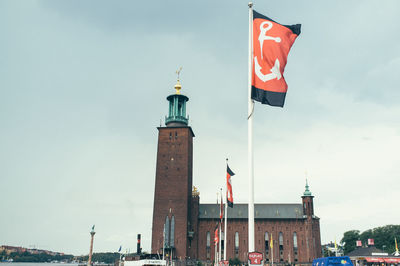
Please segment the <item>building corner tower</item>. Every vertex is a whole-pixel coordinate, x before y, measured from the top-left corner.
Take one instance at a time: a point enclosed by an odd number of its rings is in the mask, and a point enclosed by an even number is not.
[[[168,257],[179,258],[185,259],[189,253],[188,246],[191,234],[187,233],[193,231],[191,223],[192,181],[193,149],[193,140],[194,134],[190,126],[188,126],[188,118],[186,115],[186,104],[189,98],[184,95],[180,94],[181,85],[178,78],[177,84],[175,85],[176,93],[167,97],[169,104],[169,110],[168,115],[165,119],[165,127],[159,127],[155,185],[153,213],[151,252],[154,254],[163,252],[163,247]]]
[[[314,259],[322,256],[322,251],[320,235],[320,227],[319,218],[314,215],[314,208],[313,199],[314,197],[309,189],[308,181],[306,180],[305,190],[302,197],[303,213],[306,217],[305,223],[306,225],[306,235],[307,261],[311,262]]]

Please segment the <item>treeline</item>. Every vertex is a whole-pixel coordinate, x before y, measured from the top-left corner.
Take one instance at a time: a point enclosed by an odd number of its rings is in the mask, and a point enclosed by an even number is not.
[[[16,252],[13,252],[8,255],[7,254],[7,258],[12,258],[14,262],[41,262],[62,261],[70,261],[72,260],[74,256],[72,255],[52,255],[44,253],[36,254],[32,254],[28,252],[24,252],[20,253]]]
[[[107,264],[112,264],[117,260],[119,259],[120,254],[116,252],[112,253],[111,252],[107,252],[105,253],[93,253],[92,258],[92,262],[103,262]],[[82,261],[88,261],[88,255],[84,256],[80,256],[76,257],[77,260]]]
[[[400,225],[385,225],[387,226],[379,227],[367,230],[361,233],[359,230],[353,230],[345,232],[343,237],[340,241],[344,248],[344,253],[346,254],[356,249],[356,241],[361,239],[363,247],[366,244],[368,239],[374,239],[374,244],[377,248],[381,249],[390,254],[395,251],[395,237],[399,242],[400,238]]]
[[[14,262],[52,262],[50,261],[69,262],[73,261],[88,262],[88,255],[84,256],[62,255],[52,255],[44,253],[37,254],[33,254],[27,251],[23,252],[12,252],[8,254],[3,250],[0,254],[0,259],[13,259]],[[94,253],[92,256],[92,262],[100,262],[108,264],[113,264],[120,257],[119,253],[115,252],[108,252],[104,253]]]

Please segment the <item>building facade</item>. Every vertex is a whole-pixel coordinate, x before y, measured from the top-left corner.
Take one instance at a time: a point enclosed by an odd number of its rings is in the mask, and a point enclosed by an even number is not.
[[[181,86],[179,80],[175,87],[176,93],[166,97],[170,105],[165,127],[159,127],[153,218],[152,235],[152,253],[162,254],[163,250],[170,257],[178,259],[197,259],[203,261],[214,261],[214,245],[213,236],[216,225],[219,220],[219,212],[220,206],[216,204],[200,204],[200,195],[196,189],[192,189],[193,141],[194,134],[188,123],[188,118],[186,114],[186,104],[189,99],[180,93]],[[286,263],[309,263],[315,258],[322,256],[319,219],[314,213],[313,197],[306,182],[306,188],[301,198],[301,202],[292,204],[255,204],[255,249],[263,254],[266,263]],[[228,208],[227,237],[227,259],[239,258],[242,262],[247,260],[248,244],[248,204],[234,204],[234,208]]]

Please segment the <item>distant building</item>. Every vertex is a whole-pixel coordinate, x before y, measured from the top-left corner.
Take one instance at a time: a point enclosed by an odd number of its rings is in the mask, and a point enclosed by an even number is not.
[[[374,245],[370,245],[366,247],[359,247],[353,251],[345,255],[349,256],[352,261],[354,265],[358,266],[371,265],[396,265],[400,264],[400,257],[392,256],[385,252],[380,249],[376,248]]]
[[[152,253],[162,254],[164,248],[167,255],[179,259],[195,259],[212,262],[214,258],[213,232],[219,219],[219,204],[200,204],[200,196],[196,188],[192,190],[193,148],[193,142],[194,132],[188,124],[188,118],[186,114],[186,103],[190,99],[180,93],[181,86],[179,80],[175,87],[176,93],[167,97],[169,104],[169,112],[165,122],[165,127],[159,127],[153,216],[152,233]],[[307,184],[300,203],[286,204],[255,204],[255,247],[256,251],[262,252],[267,263],[271,263],[272,253],[270,242],[273,238],[273,253],[274,263],[310,263],[315,258],[322,257],[319,219],[314,213],[313,197]],[[228,210],[227,249],[227,259],[239,258],[242,262],[247,260],[248,244],[248,213],[247,204],[234,204],[234,208]]]
[[[0,252],[1,252],[5,251],[8,255],[11,253],[17,252],[18,253],[22,253],[27,252],[31,254],[42,254],[42,253],[54,256],[57,255],[66,255],[63,253],[50,251],[46,250],[36,249],[31,249],[20,247],[10,246],[6,245],[2,245],[1,247],[0,245]]]

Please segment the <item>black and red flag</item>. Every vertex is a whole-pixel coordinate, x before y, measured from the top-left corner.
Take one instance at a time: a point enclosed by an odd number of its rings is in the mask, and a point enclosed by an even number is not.
[[[252,83],[251,98],[264,104],[275,106],[283,107],[288,86],[283,76],[284,71],[287,61],[287,57],[291,47],[301,31],[301,24],[291,25],[282,25],[267,17],[253,10],[253,41],[253,54]]]
[[[229,207],[233,208],[233,199],[232,188],[231,177],[235,175],[231,169],[230,169],[228,165],[227,166],[227,203]]]

